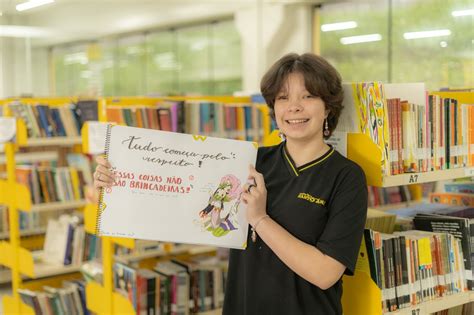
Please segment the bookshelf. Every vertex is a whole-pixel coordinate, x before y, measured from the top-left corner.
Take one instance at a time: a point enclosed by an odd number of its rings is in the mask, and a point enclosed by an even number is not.
[[[38,228],[34,229],[22,230],[20,232],[20,236],[23,237],[31,236],[40,235],[44,234],[46,232],[46,228]],[[3,233],[0,233],[0,240],[9,238],[9,233],[7,232]]]
[[[34,147],[55,146],[69,146],[80,145],[82,140],[81,141],[81,137],[52,137],[50,138],[29,138],[26,144],[27,147]]]
[[[342,301],[345,314],[352,315],[374,314],[395,315],[426,315],[469,303],[474,301],[474,291],[467,291],[437,298],[391,312],[382,312],[382,290],[371,280],[370,270],[359,271],[352,277],[343,276],[343,294]],[[347,156],[362,167],[366,175],[368,185],[382,187],[390,187],[440,181],[474,176],[474,165],[462,168],[456,168],[436,171],[413,173],[407,173],[398,175],[386,176],[382,175],[381,159],[382,155],[379,147],[365,134],[347,133]],[[460,103],[469,104],[474,104],[474,93],[470,92],[437,92],[433,93],[447,98],[456,98]],[[387,210],[412,205],[418,203],[413,201],[396,205],[379,206],[377,209]],[[369,262],[363,258],[362,251],[358,263],[364,269],[369,267]]]
[[[15,155],[16,162],[19,163],[30,162],[51,161],[58,160],[58,153],[53,151],[43,151],[45,152],[23,153],[19,153]],[[6,159],[4,156],[0,156],[0,164],[6,164]]]
[[[347,140],[347,152],[348,158],[359,164],[363,169],[366,175],[368,186],[389,187],[425,183],[429,182],[454,179],[463,177],[474,176],[474,166],[469,167],[443,170],[427,172],[409,173],[387,176],[383,176],[380,164],[381,157],[381,153],[379,149],[366,134],[359,134],[349,133]]]
[[[80,200],[63,203],[58,202],[32,205],[30,193],[28,187],[17,182],[15,170],[17,161],[50,161],[58,158],[57,152],[42,152],[15,154],[19,147],[46,146],[72,146],[80,143],[80,138],[72,138],[64,137],[60,139],[48,138],[28,139],[26,126],[23,120],[16,119],[15,138],[10,139],[3,143],[4,154],[0,162],[6,164],[6,180],[0,180],[0,203],[6,205],[9,210],[9,232],[1,235],[4,241],[0,241],[0,263],[11,270],[0,271],[1,284],[11,282],[12,290],[12,296],[4,296],[2,301],[5,313],[10,314],[34,314],[33,309],[22,302],[18,290],[29,285],[24,280],[29,281],[65,275],[77,274],[81,266],[75,265],[66,266],[48,263],[43,261],[37,261],[37,253],[34,253],[21,246],[20,237],[42,234],[46,232],[44,228],[20,231],[19,226],[19,219],[20,211],[27,212],[40,212],[79,208],[85,205],[85,201]],[[10,111],[5,106],[5,117],[11,116]]]
[[[82,199],[82,200],[67,201],[53,202],[49,203],[35,204],[31,206],[31,210],[29,211],[36,212],[57,211],[64,210],[81,208],[85,207],[87,203],[86,200]]]
[[[36,263],[35,266],[35,277],[31,278],[25,276],[21,276],[23,280],[32,279],[39,279],[46,278],[54,276],[58,276],[66,274],[77,273],[80,271],[80,266],[76,265],[62,266],[55,265],[42,263]],[[0,272],[0,284],[4,284],[9,283],[12,279],[10,271],[6,270]]]
[[[409,307],[398,311],[384,313],[384,315],[397,315],[430,314],[472,302],[474,302],[474,292],[465,292],[456,294],[435,299],[434,300],[422,303],[416,306]]]
[[[116,256],[116,260],[127,264],[140,261],[145,259],[175,255],[185,254],[190,255],[196,255],[210,253],[215,253],[218,248],[210,246],[188,245],[181,245],[181,246],[167,250],[159,249],[161,250],[149,250],[142,252],[124,255]]]

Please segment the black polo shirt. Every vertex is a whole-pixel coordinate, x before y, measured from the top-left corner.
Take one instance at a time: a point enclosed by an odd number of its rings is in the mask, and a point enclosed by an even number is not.
[[[326,255],[330,256],[346,266],[345,274],[353,274],[365,223],[367,210],[367,188],[364,173],[358,165],[342,156],[332,148],[321,157],[297,168],[286,150],[284,141],[281,145],[259,149],[256,168],[264,177],[267,189],[267,214],[289,232],[300,240],[313,245]],[[325,315],[342,314],[341,298],[342,294],[342,279],[325,291],[300,277],[285,265],[259,237],[255,244],[251,240],[249,231],[246,250],[231,250],[223,314],[228,315],[270,315],[319,314]]]

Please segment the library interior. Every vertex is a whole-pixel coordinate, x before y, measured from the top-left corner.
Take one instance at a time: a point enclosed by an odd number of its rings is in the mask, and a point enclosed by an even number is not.
[[[465,0],[0,0],[0,314],[56,315],[121,314],[215,315],[219,314],[474,315],[474,1]],[[319,101],[327,110],[315,135],[329,151],[298,165],[293,151],[302,134],[314,126],[311,108]],[[364,192],[360,202],[341,196],[343,182],[357,182],[355,178],[325,178],[326,187],[337,181],[331,195],[316,176],[334,165],[336,158],[359,169],[366,182],[348,190]],[[353,256],[354,266],[337,255],[344,232],[358,204],[364,204],[365,226],[361,223]],[[317,272],[302,270],[303,262],[293,262],[297,247],[309,254],[301,260],[313,259],[315,271],[326,267],[329,260],[344,269],[329,288],[308,279]],[[326,83],[328,67],[337,69],[341,111],[337,117],[329,109],[326,96],[336,89]],[[269,72],[284,58],[297,58],[291,66],[274,71],[275,82],[268,82]],[[249,214],[257,197],[264,201],[264,215],[254,220]],[[291,201],[296,181],[306,180],[311,190],[299,190]],[[108,174],[114,174],[113,187],[97,187]],[[292,94],[299,83],[307,95],[297,100]],[[256,166],[257,173],[248,184],[249,164]],[[294,249],[281,249],[278,241],[296,244]],[[282,157],[269,170],[270,154]],[[302,229],[320,230],[314,240]],[[252,289],[261,280],[257,288],[266,288],[276,296]],[[297,302],[288,293],[293,287]]]

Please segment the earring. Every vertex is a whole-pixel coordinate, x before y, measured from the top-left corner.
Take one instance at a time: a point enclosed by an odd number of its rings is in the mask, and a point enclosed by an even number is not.
[[[280,141],[285,141],[286,139],[285,135],[280,131],[279,130],[279,134],[278,134],[280,139],[282,140]]]
[[[326,138],[327,137],[330,135],[330,131],[328,125],[328,121],[326,117],[325,121],[325,125],[323,134]]]

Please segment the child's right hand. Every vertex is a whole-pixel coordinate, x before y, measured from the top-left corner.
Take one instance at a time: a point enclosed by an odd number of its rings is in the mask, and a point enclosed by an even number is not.
[[[111,187],[114,183],[115,177],[114,173],[110,170],[111,166],[110,163],[101,156],[96,157],[96,161],[98,164],[95,171],[93,175],[94,181],[94,187],[97,191],[98,190],[102,187]]]

